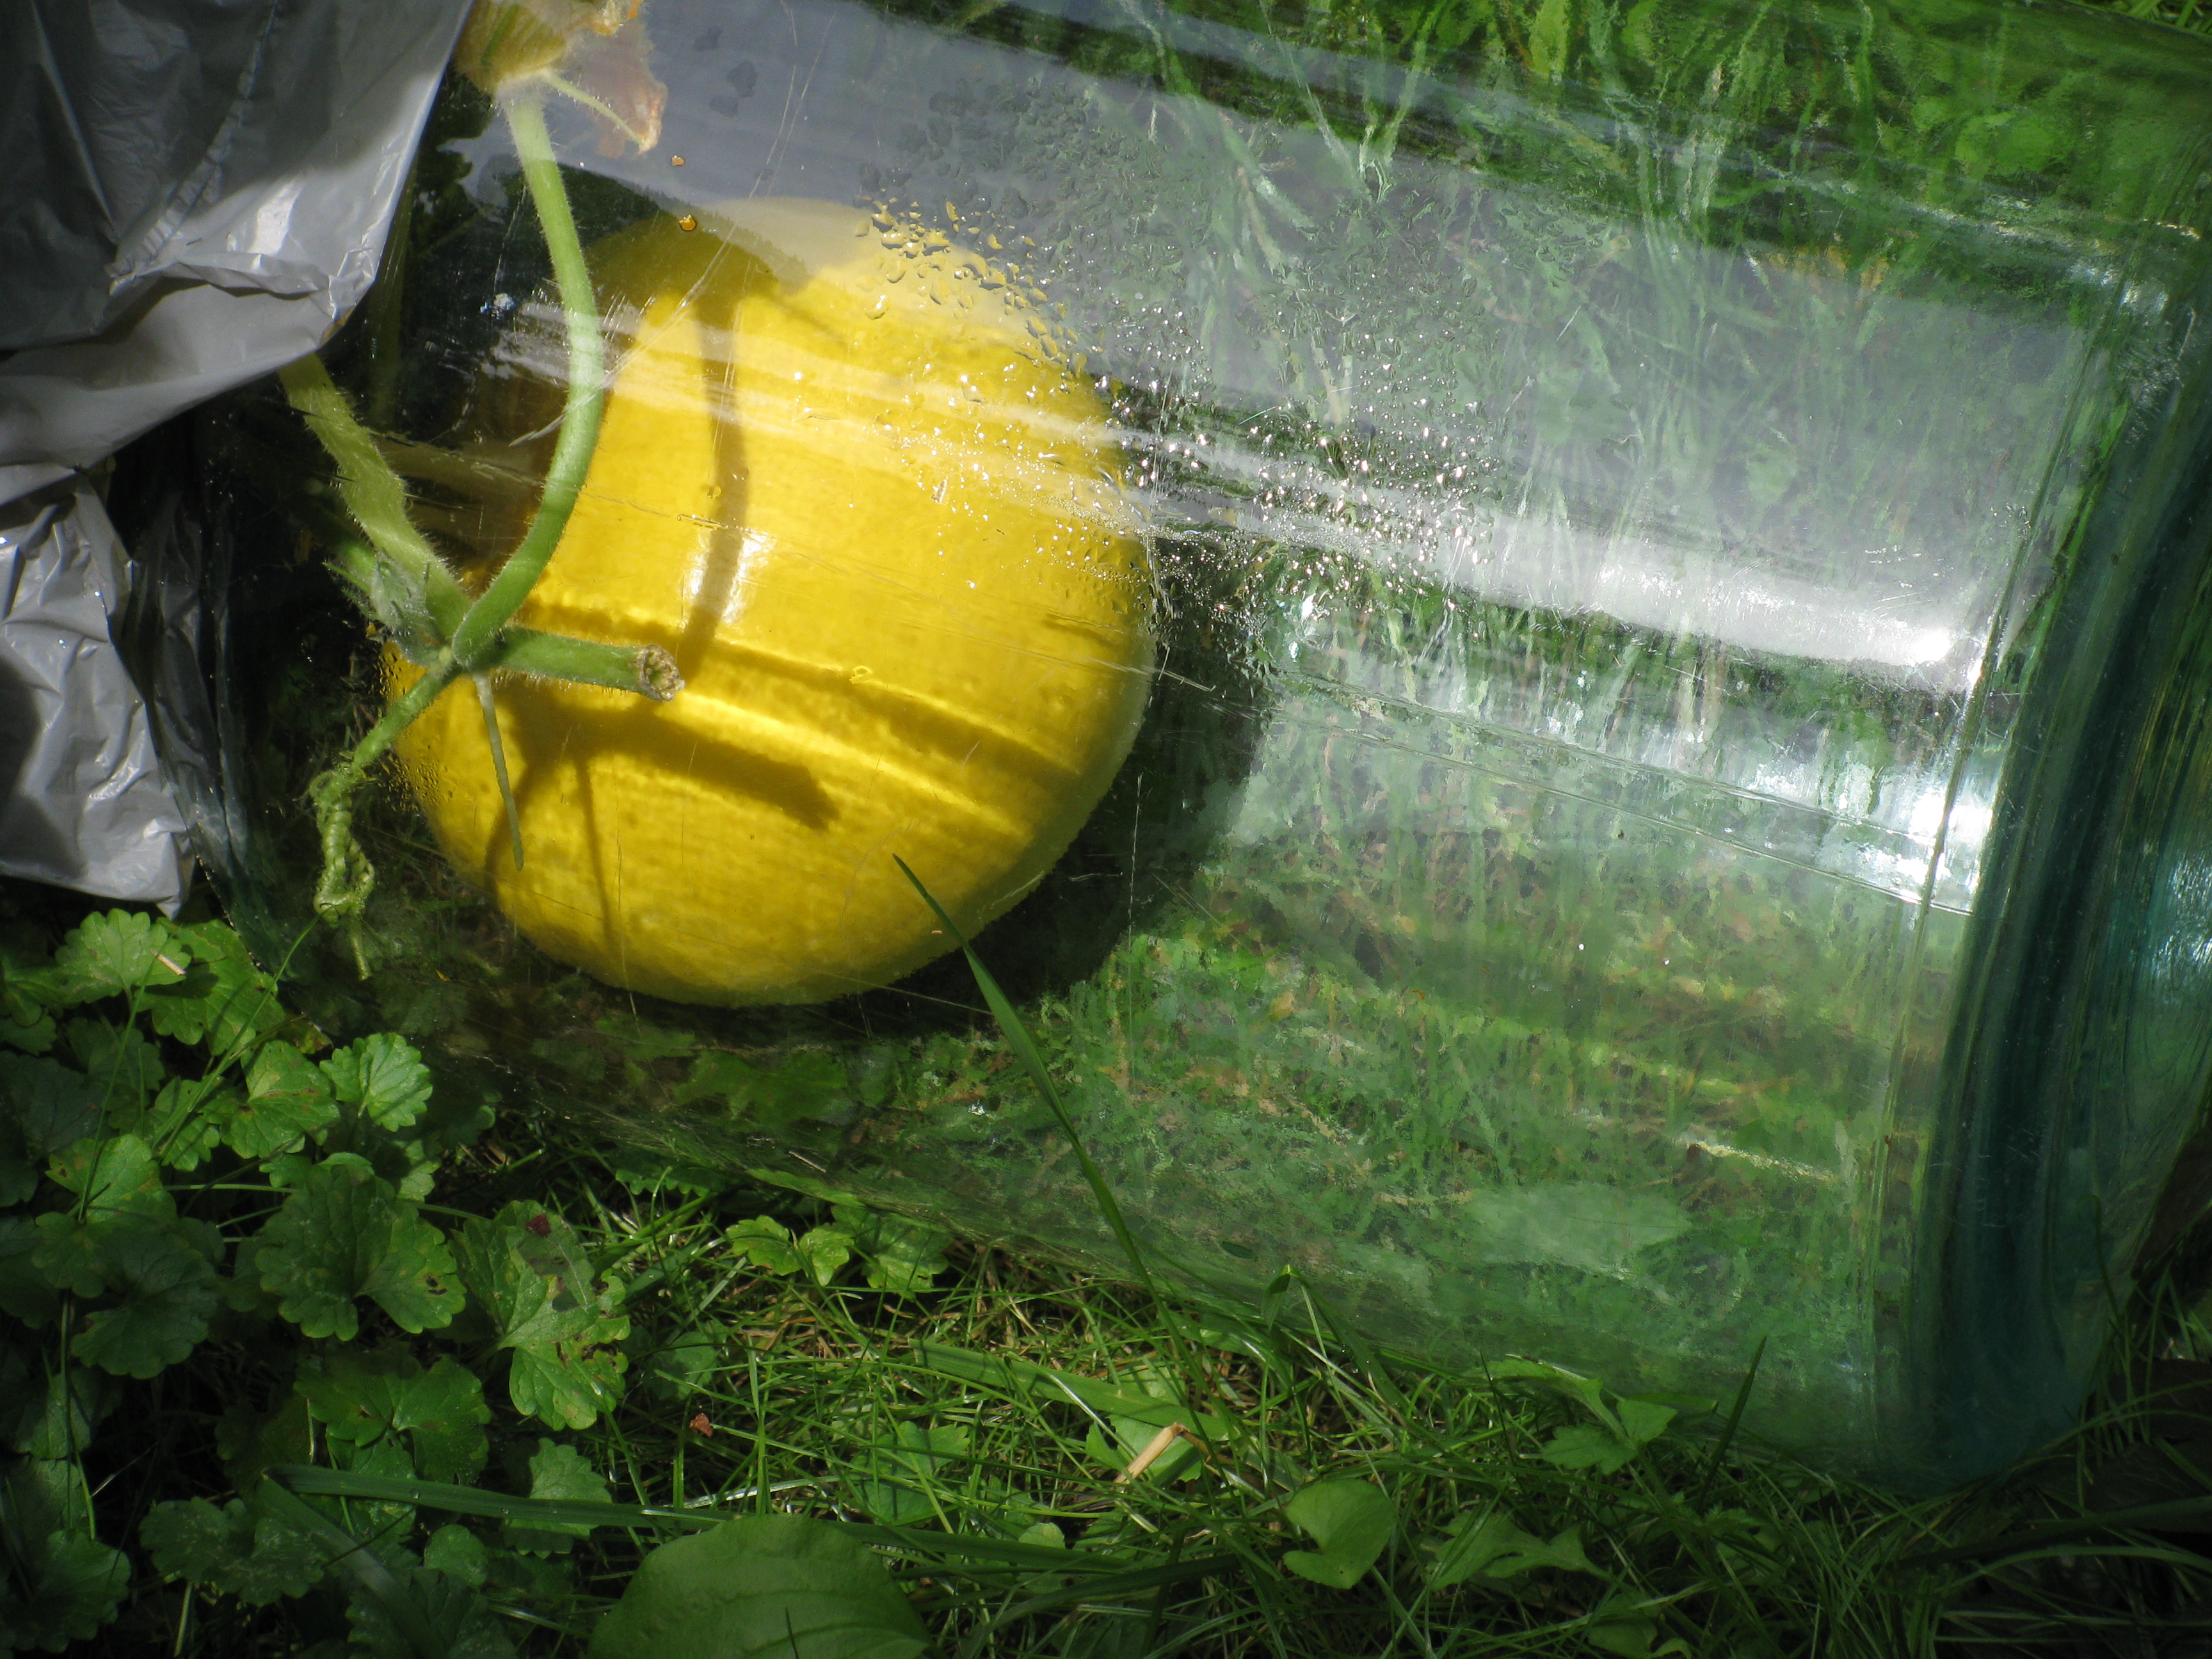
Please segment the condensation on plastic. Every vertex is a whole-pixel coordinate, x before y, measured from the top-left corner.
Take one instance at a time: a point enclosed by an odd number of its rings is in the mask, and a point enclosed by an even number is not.
[[[465,5],[459,0],[337,0],[219,7],[179,0],[98,0],[67,5],[27,1],[0,11],[0,503],[18,501],[0,585],[17,600],[0,622],[0,695],[26,722],[0,733],[11,789],[0,812],[0,870],[107,897],[177,904],[190,868],[187,838],[146,734],[147,714],[108,640],[125,564],[95,495],[68,481],[175,413],[291,361],[319,345],[373,283],[386,226]]]
[[[607,224],[665,210],[712,234],[732,198],[842,202],[886,284],[1004,286],[1068,342],[1111,412],[1160,579],[1160,673],[1130,762],[1060,871],[986,937],[1139,1233],[1197,1281],[1248,1292],[1288,1263],[1372,1334],[1460,1361],[1523,1352],[1596,1369],[1618,1385],[1728,1396],[1765,1339],[1751,1424],[1909,1485],[1983,1472],[2067,1421],[2212,1066],[2212,565],[2204,502],[2212,426],[2212,50],[2170,31],[2003,7],[1473,5],[1414,46],[1314,13],[1084,0],[988,8],[967,32],[890,7],[794,0],[773,14],[688,0],[649,11],[669,101],[657,150],[603,159],[580,118],[554,125]],[[957,964],[817,1013],[719,1012],[592,988],[459,899],[397,794],[385,804],[371,982],[330,939],[295,958],[333,1023],[398,1022],[436,1051],[492,1056],[647,1146],[1113,1255],[1055,1132],[987,1036],[930,1022],[964,991]],[[512,167],[495,129],[468,143],[488,251],[408,349],[418,445],[473,435],[463,465],[411,459],[449,523],[503,465],[475,420],[501,374],[558,382],[558,312],[513,271]],[[307,916],[302,826],[274,799],[232,803],[231,882],[264,948],[291,945]],[[240,743],[278,743],[290,716],[235,652],[223,690]],[[264,604],[296,532],[238,514],[240,561]],[[682,529],[735,545],[747,526],[708,514]]]

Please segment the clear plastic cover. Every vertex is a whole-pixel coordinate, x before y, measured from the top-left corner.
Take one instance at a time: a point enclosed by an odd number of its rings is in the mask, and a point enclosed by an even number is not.
[[[350,823],[376,881],[351,934],[310,921],[321,863],[305,786],[440,661],[447,622],[373,594],[379,530],[281,392],[233,403],[202,434],[228,477],[208,520],[229,562],[224,881],[236,912],[338,1024],[396,1024],[450,1059],[492,1060],[661,1155],[908,1206],[1098,1255],[1107,1243],[1070,1157],[894,855],[948,905],[1018,1006],[1139,1233],[1183,1273],[1235,1290],[1295,1267],[1372,1334],[1462,1360],[1534,1352],[1633,1387],[1728,1395],[1764,1340],[1752,1425],[1907,1480],[1982,1469],[2063,1421],[2207,1074],[2212,927],[2201,721],[2212,58],[2185,37],[2087,15],[2020,32],[2008,8],[1461,3],[1416,7],[653,2],[634,24],[495,70],[477,25],[435,119],[402,253],[331,368],[466,601],[525,536],[577,410],[575,337],[505,108],[543,109],[594,291],[607,399],[577,504],[518,625],[667,655],[681,690],[558,684],[522,656],[448,688],[398,742],[404,784],[358,797]],[[282,626],[319,652],[312,685],[238,644]],[[304,549],[337,558],[385,624],[374,642]],[[500,723],[510,823],[485,731]]]

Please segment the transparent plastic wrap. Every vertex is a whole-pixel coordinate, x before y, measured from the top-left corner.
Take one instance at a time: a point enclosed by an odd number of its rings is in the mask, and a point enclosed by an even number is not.
[[[194,434],[198,526],[228,620],[208,647],[210,709],[170,740],[213,754],[196,830],[240,926],[325,1020],[498,1065],[658,1157],[843,1192],[1113,1261],[1073,1157],[894,858],[943,899],[1016,1001],[1139,1237],[1177,1273],[1244,1295],[1291,1266],[1369,1334],[1459,1362],[1534,1353],[1636,1389],[1730,1395],[1763,1340],[1750,1425],[1916,1485],[1979,1473],[2066,1422],[2212,1065],[2212,553],[2204,495],[2212,421],[2212,52],[2171,31],[1989,5],[1283,7],[653,3],[619,32],[516,50],[477,13],[432,129],[398,258],[328,366],[216,409]],[[410,697],[425,708],[338,821],[319,779]],[[545,571],[497,639],[469,621],[573,489]],[[540,118],[588,277],[563,287],[545,170],[527,170]],[[562,640],[611,655],[582,685]]]

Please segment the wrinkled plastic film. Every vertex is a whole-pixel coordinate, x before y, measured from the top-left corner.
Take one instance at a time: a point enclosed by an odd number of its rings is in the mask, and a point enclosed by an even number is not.
[[[108,639],[125,599],[124,562],[93,490],[65,482],[179,411],[290,362],[323,342],[374,281],[387,223],[464,8],[447,0],[209,9],[105,0],[84,8],[16,6],[0,24],[0,133],[11,162],[0,187],[0,495],[18,524],[8,577],[17,604],[0,623],[0,674],[11,684],[9,791],[0,822],[0,869],[106,897],[177,904],[191,857],[182,820],[147,737],[147,712]]]

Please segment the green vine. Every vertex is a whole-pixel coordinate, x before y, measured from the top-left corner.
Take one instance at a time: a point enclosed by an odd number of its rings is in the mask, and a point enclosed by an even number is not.
[[[408,515],[405,487],[316,356],[291,365],[280,376],[289,398],[333,461],[340,499],[368,540],[334,548],[331,568],[404,656],[423,671],[341,761],[309,784],[322,860],[313,906],[325,921],[344,929],[362,972],[368,970],[362,930],[376,872],[354,830],[356,797],[370,772],[406,729],[459,679],[469,678],[481,703],[495,773],[507,815],[514,866],[522,867],[525,850],[495,709],[495,672],[619,689],[661,702],[673,696],[684,682],[665,649],[580,640],[515,626],[513,622],[559,545],[595,452],[605,397],[605,345],[592,281],[542,109],[541,81],[566,90],[548,70],[506,90],[501,102],[550,258],[568,342],[566,404],[538,506],[527,531],[482,592],[473,598]]]

